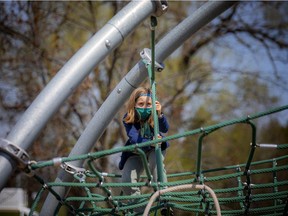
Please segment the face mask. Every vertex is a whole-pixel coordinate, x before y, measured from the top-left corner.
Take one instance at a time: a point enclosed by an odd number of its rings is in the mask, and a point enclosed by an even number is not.
[[[144,121],[145,120],[151,115],[152,109],[150,108],[135,108],[137,114],[139,118],[139,119]]]

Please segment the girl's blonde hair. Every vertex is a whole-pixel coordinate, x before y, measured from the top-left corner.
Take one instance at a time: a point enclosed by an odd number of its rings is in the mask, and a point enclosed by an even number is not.
[[[128,101],[127,108],[127,114],[124,120],[126,124],[127,123],[134,123],[139,122],[139,120],[136,115],[135,112],[135,105],[138,98],[143,94],[151,94],[151,90],[148,88],[143,87],[139,87],[133,91]],[[152,115],[151,115],[148,120],[148,122],[153,128],[153,119]]]

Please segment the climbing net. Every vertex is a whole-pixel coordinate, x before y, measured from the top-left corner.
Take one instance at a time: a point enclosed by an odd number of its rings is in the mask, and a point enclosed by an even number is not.
[[[56,216],[60,208],[64,206],[75,215],[143,215],[144,209],[148,204],[150,214],[157,215],[160,209],[165,208],[194,213],[199,215],[285,215],[288,211],[287,199],[288,195],[288,155],[261,161],[253,161],[253,157],[257,148],[273,148],[278,152],[288,148],[288,144],[256,144],[256,127],[251,120],[288,109],[287,105],[264,112],[237,119],[223,122],[213,125],[165,137],[161,141],[167,141],[189,136],[198,135],[202,137],[207,136],[218,129],[232,125],[245,123],[251,126],[252,133],[251,148],[246,163],[206,170],[201,169],[201,158],[197,157],[197,169],[191,172],[167,174],[168,182],[155,182],[152,178],[145,155],[141,150],[142,147],[153,145],[160,140],[154,140],[132,146],[128,146],[70,157],[55,158],[47,161],[29,163],[24,170],[43,185],[32,205],[30,215],[34,212],[44,191],[48,190],[60,202],[54,213]],[[97,160],[123,151],[129,151],[139,154],[146,169],[141,182],[132,184],[120,182],[121,173],[107,173],[96,168]],[[36,174],[36,170],[49,166],[59,166],[74,177],[74,182],[46,182]],[[120,189],[124,187],[140,187],[144,193],[131,197],[122,195]],[[65,197],[60,197],[54,188],[61,187],[77,189],[77,197],[72,192]],[[72,161],[83,160],[87,163],[85,168],[72,166]],[[210,185],[217,198],[216,203],[208,189]],[[199,138],[197,147],[201,149],[203,139]],[[144,208],[141,213],[134,213],[135,208]],[[263,182],[253,182],[253,179],[260,178]],[[217,204],[221,207],[221,213],[217,212]],[[221,187],[216,185],[227,185]]]
[[[73,215],[145,215],[152,214],[157,215],[162,208],[166,209],[168,216],[171,209],[188,212],[197,215],[288,215],[288,157],[283,150],[288,148],[288,144],[257,144],[256,139],[256,127],[252,120],[288,109],[287,105],[264,112],[251,115],[246,117],[223,122],[213,125],[177,134],[160,139],[156,136],[154,140],[143,143],[75,156],[56,158],[46,161],[30,161],[29,156],[18,147],[5,141],[1,141],[1,150],[15,159],[19,168],[38,181],[42,186],[32,204],[30,215],[34,214],[45,191],[49,191],[58,201],[58,205],[54,211],[54,215],[58,214],[61,207],[65,206]],[[202,146],[203,138],[221,128],[244,123],[251,127],[252,134],[251,147],[246,163],[218,168],[214,167],[208,170],[202,170]],[[196,162],[197,166],[196,170],[182,173],[167,174],[168,182],[164,182],[161,176],[161,164],[157,164],[158,177],[157,181],[152,177],[145,154],[141,149],[151,145],[155,146],[156,158],[162,152],[156,143],[173,140],[194,135],[199,135],[198,144],[198,157]],[[141,157],[145,172],[140,182],[136,183],[124,183],[120,181],[121,173],[108,173],[97,168],[97,160],[119,153],[124,151],[133,152]],[[151,17],[151,57],[147,58],[147,49],[142,52],[143,61],[147,68],[152,89],[154,128],[154,134],[158,134],[158,126],[155,108],[155,95],[156,89],[154,72],[155,66],[159,72],[163,68],[161,64],[155,63],[154,44],[154,30],[157,23],[155,19]],[[72,181],[47,182],[37,174],[37,169],[42,169],[50,166],[59,166],[71,176]],[[256,162],[253,159],[256,149],[265,147],[283,151],[283,156]],[[121,193],[122,187],[141,187],[142,195],[126,196]],[[64,197],[57,192],[60,187],[70,192]],[[74,161],[85,161],[85,167],[73,166]],[[260,182],[254,182],[251,178],[264,180]],[[134,212],[135,209],[144,209],[139,212]]]

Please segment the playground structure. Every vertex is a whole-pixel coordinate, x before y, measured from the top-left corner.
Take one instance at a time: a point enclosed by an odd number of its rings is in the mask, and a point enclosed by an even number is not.
[[[128,215],[134,215],[133,209],[146,206],[151,193],[147,193],[135,198],[135,202],[129,203],[130,196],[115,195],[109,188],[132,186],[126,183],[105,183],[105,178],[117,178],[120,174],[112,174],[97,170],[93,164],[97,159],[123,151],[137,151],[140,155],[144,155],[139,148],[160,142],[156,140],[138,145],[134,147],[125,147],[93,153],[89,153],[92,148],[116,113],[132,92],[149,74],[154,97],[156,90],[153,86],[153,77],[154,69],[163,70],[161,63],[189,37],[207,23],[233,5],[236,2],[208,2],[184,20],[163,38],[155,47],[156,53],[154,51],[154,44],[151,45],[151,53],[144,49],[142,53],[142,58],[120,82],[106,100],[90,122],[68,157],[58,158],[44,162],[31,162],[29,156],[25,151],[31,145],[52,115],[95,66],[117,47],[136,26],[149,16],[159,16],[167,10],[168,5],[167,1],[132,1],[116,15],[75,54],[64,66],[30,106],[21,119],[15,126],[5,140],[1,140],[1,151],[6,155],[0,157],[0,168],[3,172],[3,176],[0,181],[1,188],[3,188],[16,165],[32,177],[39,181],[43,186],[39,192],[32,207],[31,216],[35,209],[42,194],[46,189],[50,192],[42,208],[40,215],[51,215],[52,208],[55,215],[64,204],[73,214],[84,215],[120,215],[124,213]],[[148,168],[146,171],[146,180],[137,184],[137,186],[147,187],[160,196],[157,200],[157,204],[152,207],[150,212],[155,212],[164,207],[170,207],[202,214],[219,214],[214,208],[216,202],[209,196],[205,187],[197,191],[169,192],[159,195],[164,187],[179,189],[177,185],[184,185],[192,189],[193,184],[203,185],[211,181],[225,180],[231,178],[238,182],[238,187],[222,189],[213,189],[217,195],[220,206],[225,206],[235,202],[240,203],[239,209],[227,210],[222,210],[223,215],[259,214],[264,215],[285,215],[287,211],[287,180],[277,180],[277,172],[287,171],[287,156],[254,163],[252,160],[256,147],[272,147],[278,149],[285,149],[288,145],[260,145],[256,143],[256,129],[252,120],[266,115],[288,109],[288,105],[262,113],[257,114],[184,133],[166,137],[164,141],[197,134],[201,134],[198,145],[197,171],[183,174],[168,175],[168,179],[179,175],[184,180],[165,183],[161,182],[161,168],[157,170],[160,175],[158,182],[153,182]],[[204,137],[220,128],[238,123],[245,123],[251,126],[252,133],[251,150],[246,164],[232,166],[203,171],[201,167],[201,146]],[[63,168],[54,182],[45,182],[34,170],[48,166],[59,166]],[[273,183],[254,186],[250,176],[262,173],[271,173],[274,177]],[[64,195],[72,187],[81,188],[87,196],[81,197],[71,197]],[[260,194],[252,198],[254,188],[273,188],[273,193]],[[272,207],[254,208],[252,203],[271,200],[273,198]],[[215,172],[223,170],[233,170],[229,174],[213,177],[205,177],[205,173]],[[272,168],[254,170],[250,167],[265,163],[272,164]],[[91,188],[99,188],[102,194],[91,193]],[[71,202],[78,202],[77,208],[73,206]],[[143,156],[143,164],[148,163]],[[154,34],[152,25],[151,38]],[[88,168],[83,168],[84,161]],[[78,73],[81,67],[82,73]],[[16,163],[11,163],[11,159]],[[241,182],[243,177],[245,182]]]

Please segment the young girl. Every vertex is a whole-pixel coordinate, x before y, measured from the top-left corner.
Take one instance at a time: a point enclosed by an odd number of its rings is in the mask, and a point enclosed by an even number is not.
[[[150,90],[143,87],[139,87],[132,93],[128,102],[128,110],[123,119],[123,123],[125,127],[128,138],[128,140],[124,146],[137,144],[152,140],[154,136],[154,131],[153,127],[154,125],[152,111],[152,95]],[[139,181],[140,176],[144,169],[142,161],[139,155],[135,154],[131,152],[123,152],[121,158],[119,165],[119,169],[122,170],[122,182],[135,183]],[[145,153],[148,161],[150,170],[153,176],[153,181],[157,181],[156,162],[155,149],[152,145],[147,147],[143,147],[142,149]],[[166,118],[161,111],[161,106],[160,102],[156,101],[155,104],[158,117],[159,125],[159,130],[160,134],[158,136],[159,138],[163,137],[162,133],[166,133],[169,129],[169,125]],[[123,187],[123,191],[125,195],[137,195],[141,194],[139,187]],[[164,160],[165,151],[168,146],[168,142],[161,142],[162,160]],[[164,181],[168,181],[165,178]],[[165,172],[165,168],[163,171]]]

